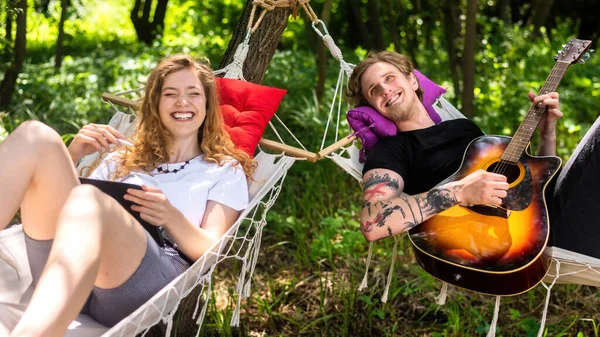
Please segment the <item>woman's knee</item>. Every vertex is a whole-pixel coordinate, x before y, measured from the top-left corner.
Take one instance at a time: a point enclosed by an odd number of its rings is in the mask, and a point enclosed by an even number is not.
[[[87,222],[93,219],[99,219],[102,215],[102,202],[103,194],[100,190],[93,186],[88,184],[83,184],[77,186],[71,190],[63,208],[61,216],[73,220],[82,220]]]
[[[26,121],[19,126],[11,135],[12,136],[18,138],[22,146],[29,146],[33,148],[44,148],[48,146],[64,146],[64,143],[60,135],[53,129],[44,123],[37,121]]]
[[[87,223],[90,225],[97,225],[101,228],[107,229],[118,219],[122,212],[122,208],[117,201],[94,186],[89,184],[82,184],[73,188],[68,197],[63,208],[61,216],[66,217],[71,220],[82,223]]]

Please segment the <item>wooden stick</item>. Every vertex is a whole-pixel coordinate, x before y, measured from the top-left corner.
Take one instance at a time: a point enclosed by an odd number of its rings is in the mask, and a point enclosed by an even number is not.
[[[121,106],[126,107],[130,107],[135,109],[139,108],[141,103],[137,101],[134,101],[124,97],[112,94],[107,93],[103,93],[101,96],[104,101],[108,101]]]
[[[304,158],[313,163],[317,161],[320,157],[315,153],[311,152],[267,139],[261,138],[259,144],[263,147],[270,150],[277,152],[282,152],[288,155],[293,157]],[[107,93],[102,93],[102,99],[124,107],[131,107],[135,109],[138,109],[140,105],[140,102],[134,101],[121,96],[116,95]]]
[[[325,148],[317,153],[319,157],[319,159],[324,157],[329,154],[347,145],[353,141],[357,138],[355,135],[350,135],[338,141]]]
[[[319,158],[318,154],[284,144],[274,141],[263,138],[262,137],[259,143],[262,147],[270,150],[278,152],[282,152],[289,156],[301,158],[306,158],[310,162],[316,162]]]

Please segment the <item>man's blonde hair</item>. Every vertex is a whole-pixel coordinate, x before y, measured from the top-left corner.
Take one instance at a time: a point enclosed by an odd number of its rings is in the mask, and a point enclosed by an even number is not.
[[[368,103],[362,92],[361,80],[362,76],[367,69],[374,64],[380,62],[385,62],[394,66],[408,77],[414,70],[412,63],[408,57],[400,53],[389,51],[382,51],[380,52],[369,52],[365,59],[358,64],[354,69],[350,77],[346,94],[348,100],[353,106],[368,105]],[[415,91],[420,100],[423,101],[423,91],[420,87]]]

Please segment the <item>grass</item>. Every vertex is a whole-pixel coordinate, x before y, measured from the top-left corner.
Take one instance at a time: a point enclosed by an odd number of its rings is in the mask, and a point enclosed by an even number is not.
[[[313,262],[312,268],[300,268],[289,245],[278,245],[266,238],[263,243],[266,247],[261,253],[253,282],[251,297],[244,301],[241,318],[241,328],[236,330],[221,329],[216,335],[231,336],[239,335],[248,336],[486,336],[492,318],[495,298],[450,287],[447,303],[441,307],[434,302],[442,284],[414,264],[407,241],[397,258],[395,271],[387,303],[382,303],[381,299],[390,262],[388,254],[376,254],[369,275],[369,287],[361,292],[357,291],[364,271],[365,256],[325,258]],[[576,285],[556,285],[552,291],[544,336],[598,336],[598,327],[600,298],[595,287]],[[527,293],[502,299],[496,336],[536,336],[541,318],[546,290],[539,286]],[[222,326],[224,320],[231,315],[231,302],[221,300],[221,304],[210,307],[219,310],[210,315],[205,323],[207,327]],[[229,268],[215,277],[217,289],[228,289],[235,284],[236,277],[235,268]]]

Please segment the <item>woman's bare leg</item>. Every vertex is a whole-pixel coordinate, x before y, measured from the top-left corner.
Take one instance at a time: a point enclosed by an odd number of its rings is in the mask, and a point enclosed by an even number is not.
[[[53,130],[40,122],[30,121],[22,124],[6,139],[0,145],[0,201],[0,229],[5,227],[12,218],[19,207],[21,207],[21,215],[25,231],[30,237],[40,240],[52,239],[54,235],[57,217],[69,193],[78,183],[76,172],[70,157],[59,135]]]
[[[112,198],[104,194],[94,187],[87,185],[82,185],[73,189],[58,220],[57,230],[50,256],[27,309],[11,336],[61,336],[83,306],[94,284],[102,288],[114,288],[124,283],[138,268],[146,252],[146,235],[143,227]]]
[[[70,157],[58,134],[42,123],[30,122],[21,126],[0,145],[0,190],[12,192],[0,194],[0,225],[7,224],[20,204],[24,229],[30,237],[40,240],[54,239],[52,250],[29,305],[21,320],[12,332],[12,336],[60,336],[83,306],[94,284],[103,288],[113,288],[125,282],[136,270],[145,254],[146,246],[146,235],[142,227],[116,201],[90,186],[80,186]]]

